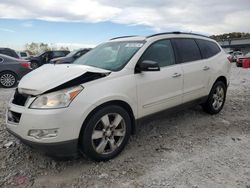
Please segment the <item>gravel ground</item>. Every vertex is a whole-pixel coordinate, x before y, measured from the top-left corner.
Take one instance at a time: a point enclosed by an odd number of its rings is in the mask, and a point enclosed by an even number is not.
[[[83,158],[70,161],[56,161],[31,150],[27,147],[22,145],[6,131],[4,119],[6,105],[14,89],[0,89],[0,187],[31,187],[140,187],[206,187],[219,188],[224,187],[241,188],[245,188],[250,185],[250,82],[250,69],[232,67],[231,84],[228,91],[227,100],[224,109],[220,114],[212,116],[204,113],[199,106],[179,112],[173,115],[164,115],[148,122],[143,123],[138,129],[137,134],[132,137],[128,145],[122,153],[116,158],[108,162],[102,163],[97,163]],[[4,148],[4,144],[13,142],[13,145],[8,148]]]

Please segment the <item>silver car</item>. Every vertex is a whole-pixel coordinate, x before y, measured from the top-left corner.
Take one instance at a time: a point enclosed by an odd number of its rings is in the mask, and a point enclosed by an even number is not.
[[[30,66],[30,62],[22,59],[18,59],[8,56],[0,54],[0,87],[9,88],[10,88],[16,85],[18,81],[19,80],[26,74],[30,72],[31,70]]]

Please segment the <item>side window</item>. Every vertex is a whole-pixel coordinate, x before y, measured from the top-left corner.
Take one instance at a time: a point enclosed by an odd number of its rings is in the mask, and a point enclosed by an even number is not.
[[[3,50],[1,51],[0,52],[0,53],[8,56],[13,57],[12,53],[8,50]]]
[[[144,61],[145,60],[149,60],[154,61],[158,63],[160,67],[163,67],[175,64],[175,59],[173,49],[170,40],[161,40],[154,43],[146,49],[140,60],[140,62]]]
[[[179,38],[181,39],[172,39],[174,46],[174,47],[176,54],[176,58],[178,63],[182,63],[194,61],[202,59],[201,58],[201,56],[199,48],[196,43],[194,39],[183,39]]]
[[[0,63],[2,63],[4,61],[3,58],[0,57]]]
[[[11,50],[10,52],[12,57],[19,58],[19,57],[15,51]]]
[[[196,39],[196,41],[201,51],[202,57],[205,58],[209,58],[217,54],[221,51],[217,44],[213,42],[199,39]]]

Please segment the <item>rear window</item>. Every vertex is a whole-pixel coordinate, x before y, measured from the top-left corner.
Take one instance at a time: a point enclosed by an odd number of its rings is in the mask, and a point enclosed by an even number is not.
[[[202,40],[200,39],[196,39],[196,41],[199,47],[203,58],[209,58],[219,53],[221,50],[217,44],[211,41]]]
[[[194,61],[202,59],[201,58],[201,56],[199,48],[196,43],[194,39],[183,39],[179,38],[181,39],[172,39],[172,40],[174,47],[176,55],[176,59],[178,63],[182,63]]]

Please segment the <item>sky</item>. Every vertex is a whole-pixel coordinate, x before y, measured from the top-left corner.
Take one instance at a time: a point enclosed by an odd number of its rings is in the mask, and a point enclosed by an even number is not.
[[[181,31],[199,33],[207,35],[217,34],[229,32],[250,32],[250,8],[250,0],[187,0],[183,1],[173,0],[126,0],[122,1],[114,0],[44,0],[40,1],[30,0],[0,0],[0,47],[10,47],[18,50],[23,49],[26,43],[37,42],[42,42],[57,46],[69,46],[71,49],[83,47],[92,47],[113,37],[127,35],[147,35],[160,32]]]

